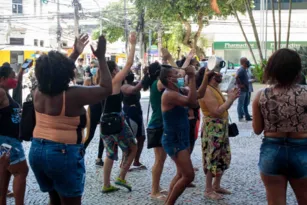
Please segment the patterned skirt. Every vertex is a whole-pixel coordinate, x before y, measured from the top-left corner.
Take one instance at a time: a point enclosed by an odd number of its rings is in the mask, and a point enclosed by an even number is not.
[[[203,166],[205,173],[210,172],[215,176],[222,175],[225,170],[229,168],[230,163],[231,159],[231,154],[229,141],[228,134],[228,119],[220,119],[208,117],[203,117],[203,125],[202,140],[201,138],[202,144]]]

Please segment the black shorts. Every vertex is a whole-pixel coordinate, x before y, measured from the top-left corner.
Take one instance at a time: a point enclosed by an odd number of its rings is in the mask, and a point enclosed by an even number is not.
[[[162,143],[163,127],[159,127],[161,128],[147,128],[147,148],[149,149],[151,148],[162,147]]]

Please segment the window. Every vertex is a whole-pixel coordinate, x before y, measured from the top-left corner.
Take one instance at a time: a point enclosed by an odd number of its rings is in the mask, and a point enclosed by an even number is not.
[[[12,13],[15,14],[21,14],[23,13],[23,9],[22,0],[12,0]]]
[[[38,40],[36,39],[34,39],[34,46],[38,46]]]
[[[44,41],[42,40],[40,40],[40,46],[43,47],[44,47]]]
[[[24,45],[24,38],[10,38],[10,45]]]

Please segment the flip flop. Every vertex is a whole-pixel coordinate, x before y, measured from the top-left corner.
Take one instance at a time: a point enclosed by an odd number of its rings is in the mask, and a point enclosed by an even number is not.
[[[14,195],[14,193],[12,191],[8,190],[7,193],[7,197],[13,197]]]
[[[215,192],[221,194],[228,195],[233,194],[231,192],[223,188],[217,188],[219,189],[214,189]]]
[[[159,192],[164,195],[168,195],[169,191],[168,193],[168,190],[164,189]]]
[[[119,178],[117,178],[115,182],[115,184],[123,187],[129,190],[130,191],[132,191],[132,189],[131,185],[128,184],[126,180],[123,180]]]
[[[110,187],[103,187],[102,189],[102,193],[108,193],[115,192],[119,190],[120,190],[120,189],[114,186],[110,185]]]
[[[151,196],[151,199],[157,201],[161,202],[165,202],[167,198],[168,197],[164,195],[160,195],[158,196]]]
[[[139,165],[141,166],[132,166],[129,170],[129,171],[140,170],[145,170],[148,168],[144,165]]]
[[[206,198],[214,200],[219,200],[223,199],[223,197],[214,191],[210,192],[205,192],[204,195]]]

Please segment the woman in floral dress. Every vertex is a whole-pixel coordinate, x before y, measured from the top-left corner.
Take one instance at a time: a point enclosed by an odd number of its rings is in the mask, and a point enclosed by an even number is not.
[[[214,73],[215,74],[209,77],[209,85],[203,98],[199,100],[200,107],[204,117],[203,120],[202,146],[203,164],[203,168],[206,175],[206,184],[205,197],[216,200],[222,199],[222,194],[229,194],[231,193],[227,190],[220,186],[222,176],[225,170],[229,168],[231,159],[231,155],[228,134],[228,110],[239,95],[239,89],[234,89],[229,92],[227,101],[223,96],[218,87],[218,86],[222,81],[222,74]]]

